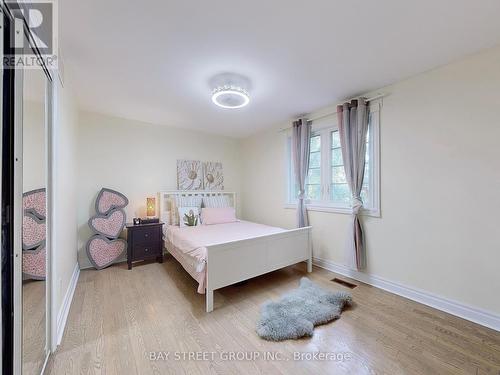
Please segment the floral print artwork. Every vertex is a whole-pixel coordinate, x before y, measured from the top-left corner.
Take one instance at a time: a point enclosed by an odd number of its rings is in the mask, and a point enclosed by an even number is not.
[[[204,162],[204,186],[206,190],[224,190],[224,179],[222,167],[222,163],[218,162]]]
[[[202,166],[201,161],[189,160],[177,160],[177,174],[178,190],[184,191],[187,190],[201,190],[203,187],[203,183]]]

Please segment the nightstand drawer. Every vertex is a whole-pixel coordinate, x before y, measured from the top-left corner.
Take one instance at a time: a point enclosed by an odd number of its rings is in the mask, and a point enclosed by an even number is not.
[[[132,252],[133,260],[146,258],[153,257],[160,255],[160,251],[159,247],[157,243],[153,243],[151,244],[138,244],[133,246]]]
[[[134,231],[133,236],[134,244],[148,244],[153,243],[151,244],[157,243],[160,239],[160,232],[159,227],[151,227],[149,228],[139,228],[135,230]]]

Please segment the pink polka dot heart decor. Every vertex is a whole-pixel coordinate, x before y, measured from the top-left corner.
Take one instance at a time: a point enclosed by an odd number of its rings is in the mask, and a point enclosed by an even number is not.
[[[45,219],[46,215],[46,191],[44,187],[39,189],[33,190],[23,193],[23,211],[26,213],[30,213],[36,216],[41,219]]]
[[[126,215],[123,209],[115,209],[104,215],[98,214],[93,217],[89,219],[88,224],[95,233],[100,234],[112,239],[117,238],[125,227]]]
[[[108,188],[102,188],[96,197],[95,207],[97,214],[89,219],[88,224],[95,235],[88,240],[86,246],[86,250],[89,260],[96,269],[100,270],[114,263],[123,253],[128,245],[126,241],[118,238],[125,226],[126,218],[126,214],[123,208],[127,206],[129,202],[126,196],[119,192]]]
[[[25,277],[37,280],[45,280],[46,276],[46,249],[45,244],[43,244],[34,250],[27,250],[23,251],[22,258],[22,272]]]
[[[22,232],[22,244],[23,250],[27,250],[37,248],[45,242],[46,234],[46,226],[45,219],[41,219],[29,212],[25,212],[23,217]]]
[[[109,213],[111,210],[123,208],[127,206],[129,202],[126,196],[119,192],[111,189],[106,188],[102,188],[97,197],[95,204],[95,209],[97,213],[103,215]]]
[[[86,246],[86,250],[89,260],[96,269],[100,270],[110,265],[118,259],[124,252],[127,246],[127,242],[122,239],[109,239],[104,236],[97,234],[90,238]]]

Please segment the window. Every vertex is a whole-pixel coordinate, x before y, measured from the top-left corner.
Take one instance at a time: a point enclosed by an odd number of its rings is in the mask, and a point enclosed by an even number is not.
[[[321,199],[321,139],[320,135],[312,135],[310,142],[310,157],[308,174],[305,187],[306,195],[309,199],[313,200],[317,200]]]
[[[332,177],[330,183],[330,195],[329,199],[333,202],[335,202],[339,205],[348,205],[350,202],[350,197],[351,195],[350,190],[347,184],[340,142],[339,132],[337,129],[330,132],[331,142],[331,175]]]
[[[313,123],[313,131],[310,142],[310,157],[309,168],[305,186],[306,196],[306,202],[308,209],[313,210],[351,213],[352,194],[346,180],[339,135],[336,119],[331,119],[320,123]],[[379,160],[378,156],[379,148],[379,114],[378,105],[376,110],[370,110],[369,119],[369,125],[366,140],[365,171],[361,195],[364,205],[363,213],[379,217]],[[287,150],[288,162],[288,207],[295,207],[298,190],[294,179],[290,148],[290,137]]]

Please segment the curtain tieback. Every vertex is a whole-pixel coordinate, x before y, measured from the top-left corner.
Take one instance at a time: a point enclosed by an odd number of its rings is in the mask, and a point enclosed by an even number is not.
[[[298,199],[303,200],[305,197],[305,191],[303,190],[299,190],[298,195]]]
[[[360,196],[353,198],[353,207],[352,207],[354,216],[355,215],[358,215],[361,210],[363,206],[363,202]]]

